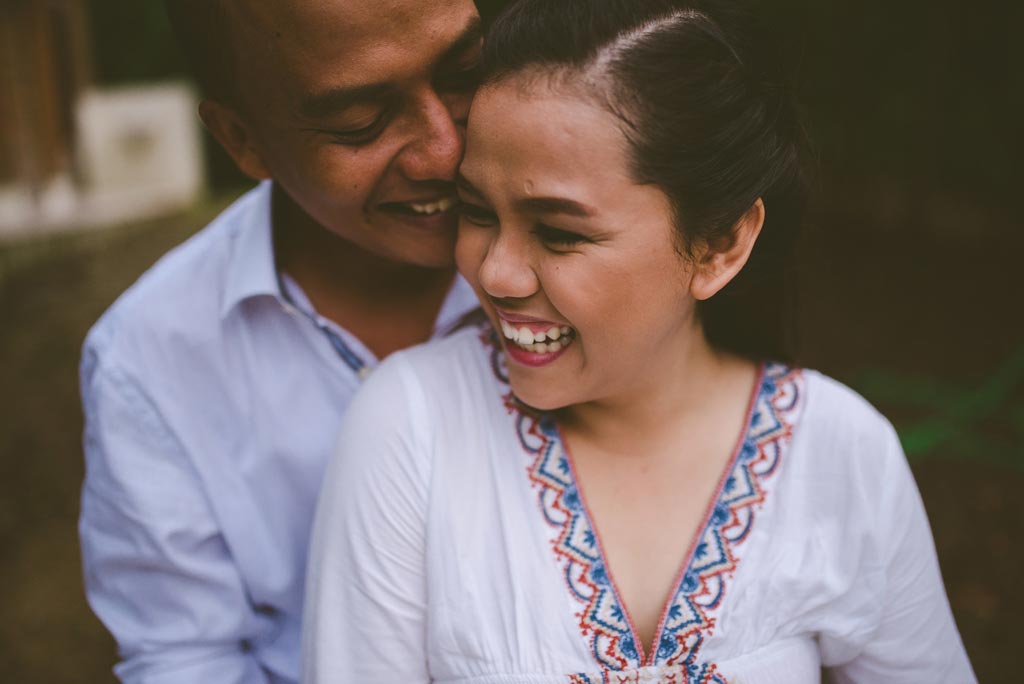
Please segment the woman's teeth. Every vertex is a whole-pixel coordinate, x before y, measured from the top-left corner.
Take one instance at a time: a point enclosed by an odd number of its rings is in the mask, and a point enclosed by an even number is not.
[[[550,353],[559,351],[570,344],[574,338],[574,330],[568,326],[554,326],[545,331],[533,331],[526,327],[517,328],[505,321],[501,321],[501,327],[504,337],[526,351],[534,353]]]

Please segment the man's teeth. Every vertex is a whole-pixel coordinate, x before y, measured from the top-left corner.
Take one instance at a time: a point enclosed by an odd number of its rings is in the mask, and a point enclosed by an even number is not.
[[[549,353],[558,351],[570,344],[573,340],[572,329],[568,326],[553,326],[545,331],[533,331],[526,327],[517,328],[507,322],[502,321],[501,326],[504,337],[526,350],[535,353]]]
[[[457,202],[456,198],[452,197],[450,198],[445,198],[433,203],[422,204],[418,203],[408,203],[408,206],[416,213],[426,215],[431,215],[451,209]]]

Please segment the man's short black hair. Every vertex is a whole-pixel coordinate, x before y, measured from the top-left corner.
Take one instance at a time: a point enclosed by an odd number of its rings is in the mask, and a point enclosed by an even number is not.
[[[225,101],[232,101],[237,94],[235,88],[235,62],[225,0],[164,0],[166,11],[178,40],[205,97]]]

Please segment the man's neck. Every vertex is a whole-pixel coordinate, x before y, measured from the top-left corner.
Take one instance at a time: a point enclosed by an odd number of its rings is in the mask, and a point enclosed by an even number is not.
[[[276,189],[273,214],[275,259],[278,271],[289,275],[301,288],[319,314],[333,321],[355,335],[380,359],[392,352],[429,339],[439,312],[455,276],[454,267],[435,269],[397,263],[374,254],[332,233],[292,206],[291,201]]]

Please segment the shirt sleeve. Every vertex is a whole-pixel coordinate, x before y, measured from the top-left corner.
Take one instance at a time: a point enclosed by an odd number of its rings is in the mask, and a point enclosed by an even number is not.
[[[865,598],[880,606],[876,613],[877,619],[858,641],[856,656],[831,670],[835,684],[973,684],[976,680],[959,635],[944,588],[933,540],[923,503],[895,431],[886,422],[887,436],[885,453],[874,488],[878,493],[877,507],[871,516],[878,560],[881,564],[882,590],[880,595]],[[831,644],[823,638],[824,652],[849,650],[850,645]]]
[[[82,494],[79,527],[86,593],[92,608],[117,640],[122,661],[114,668],[122,682],[145,684],[194,684],[198,682],[260,684],[268,680],[250,649],[258,634],[259,619],[250,605],[237,569],[223,539],[200,480],[180,443],[140,385],[124,373],[96,367],[92,359],[84,359],[81,381],[86,424],[84,441],[86,476]]]
[[[427,598],[425,563],[429,465],[423,422],[409,406],[419,397],[414,379],[405,380],[395,357],[378,368],[350,406],[343,421],[337,452],[327,471],[313,533],[304,617],[303,648],[303,682],[318,684],[341,682],[384,684],[416,684],[430,681],[426,651]]]

